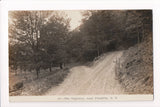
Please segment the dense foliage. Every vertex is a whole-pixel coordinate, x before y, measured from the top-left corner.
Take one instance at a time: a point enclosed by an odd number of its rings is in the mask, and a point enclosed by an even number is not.
[[[10,66],[12,66],[15,70],[18,67],[24,70],[28,69],[29,71],[33,69],[37,70],[37,78],[39,74],[39,70],[42,68],[45,69],[50,68],[50,71],[53,64],[60,64],[61,69],[62,67],[62,63],[65,62],[66,56],[65,51],[66,53],[65,47],[66,39],[68,35],[69,27],[69,19],[65,19],[58,14],[57,12],[43,11],[10,11],[9,14],[10,18],[12,18],[8,20],[11,20],[9,24],[9,37],[10,35],[9,49]]]
[[[53,66],[58,66],[62,69],[65,63],[69,63],[72,61],[90,61],[103,53],[111,51],[128,49],[130,47],[141,42],[145,39],[148,34],[152,32],[152,10],[107,10],[109,11],[103,10],[93,10],[91,11],[85,11],[83,14],[84,18],[83,18],[82,23],[78,28],[72,31],[69,30],[69,19],[61,16],[58,11],[10,11],[9,14],[9,47],[9,63],[12,68],[16,70],[18,68],[29,71],[33,69],[37,71],[37,77],[38,77],[40,69],[46,69],[50,68],[50,71]]]
[[[143,41],[148,34],[152,32],[152,11],[142,10],[136,11],[138,10],[113,10],[107,11],[103,10],[99,10],[97,11],[88,11],[84,13],[85,18],[83,20],[83,24],[79,27],[79,31],[73,33],[74,36],[72,38],[73,43],[69,43],[72,45],[76,43],[75,48],[72,47],[72,51],[71,53],[77,52],[78,53],[82,53],[80,54],[81,55],[77,54],[76,58],[81,56],[87,60],[91,60],[95,57],[98,56],[103,53],[110,51],[120,50],[127,49],[132,46]],[[79,44],[80,47],[76,46]]]

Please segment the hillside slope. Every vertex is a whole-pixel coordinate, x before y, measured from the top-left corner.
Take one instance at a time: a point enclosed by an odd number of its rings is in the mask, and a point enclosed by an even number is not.
[[[118,79],[120,84],[124,87],[126,93],[133,94],[152,94],[153,92],[153,60],[152,53],[153,55],[152,40],[152,36],[150,35],[144,41],[144,42],[141,43],[133,47],[132,47],[125,51],[124,52],[122,56],[119,60],[117,66],[116,75]]]

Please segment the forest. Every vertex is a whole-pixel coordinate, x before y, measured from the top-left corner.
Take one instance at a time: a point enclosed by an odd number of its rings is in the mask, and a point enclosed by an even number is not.
[[[83,16],[80,26],[73,30],[70,29],[70,18],[62,11],[9,11],[8,15],[9,15],[8,23],[9,25],[8,31],[9,37],[9,66],[10,72],[14,72],[15,75],[25,74],[35,72],[31,74],[36,76],[35,80],[41,79],[40,71],[42,75],[49,71],[53,75],[60,71],[67,72],[66,76],[69,72],[70,66],[77,63],[82,64],[87,64],[94,61],[97,58],[106,53],[111,52],[128,50],[132,47],[139,46],[152,37],[152,10],[86,10],[81,13]],[[59,71],[55,71],[56,67]],[[152,39],[149,40],[152,42]],[[145,46],[142,48],[141,49],[145,48]],[[150,61],[152,62],[152,58]]]

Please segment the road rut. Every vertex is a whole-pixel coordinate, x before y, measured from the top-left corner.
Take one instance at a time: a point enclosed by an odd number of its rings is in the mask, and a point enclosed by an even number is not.
[[[124,92],[123,88],[121,86],[115,76],[115,68],[116,64],[115,62],[116,58],[118,58],[122,56],[122,51],[117,51],[119,52],[111,52],[102,56],[101,58],[94,62],[94,63],[91,67],[85,66],[77,66],[70,69],[70,72],[66,79],[58,86],[52,88],[48,90],[45,95],[104,95],[123,94]]]

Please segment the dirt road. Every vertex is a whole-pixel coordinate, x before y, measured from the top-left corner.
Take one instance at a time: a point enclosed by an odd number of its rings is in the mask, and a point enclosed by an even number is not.
[[[117,60],[115,59],[121,57],[122,53],[121,51],[117,52],[111,52],[102,56],[101,58],[94,62],[94,63],[91,67],[83,66],[79,66],[72,68],[70,73],[68,76],[59,86],[51,88],[45,95],[93,95],[118,94],[123,94],[124,91],[123,90],[118,82],[115,78],[115,62],[113,61]]]

